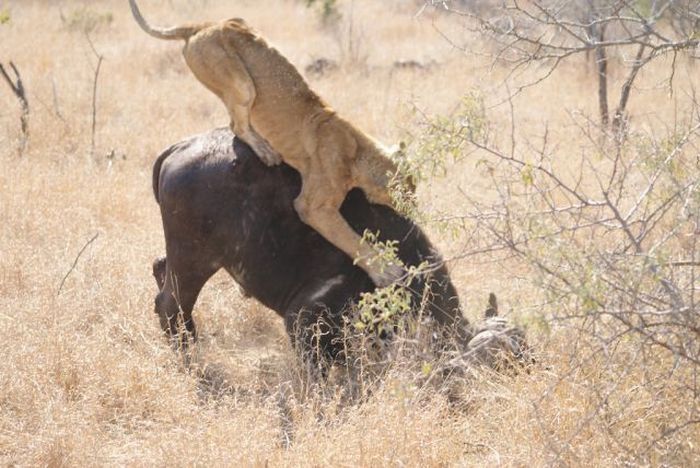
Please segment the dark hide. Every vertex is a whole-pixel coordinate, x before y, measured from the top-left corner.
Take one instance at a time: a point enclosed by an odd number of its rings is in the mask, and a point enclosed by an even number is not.
[[[154,272],[161,288],[155,302],[162,328],[173,337],[179,336],[178,322],[193,336],[197,336],[191,312],[202,286],[219,268],[225,268],[247,293],[282,316],[292,340],[298,339],[304,348],[321,349],[327,358],[337,358],[341,347],[335,343],[342,316],[348,304],[375,287],[370,278],[346,256],[300,220],[293,207],[293,201],[300,189],[300,178],[297,172],[285,165],[266,167],[245,143],[239,140],[226,128],[199,135],[171,146],[156,160],[153,179],[155,196],[160,205],[166,241],[166,258],[154,262]],[[466,342],[471,336],[466,319],[461,314],[458,297],[440,257],[420,228],[388,207],[369,204],[362,192],[356,189],[349,193],[341,209],[342,214],[360,235],[367,229],[380,232],[381,240],[395,239],[400,241],[399,257],[408,265],[417,265],[426,260],[435,265],[430,278],[415,279],[411,285],[416,303],[420,302],[426,284],[430,284],[431,297],[426,313],[442,326],[456,331],[460,341]],[[322,335],[314,337],[310,331],[317,322],[321,324]]]

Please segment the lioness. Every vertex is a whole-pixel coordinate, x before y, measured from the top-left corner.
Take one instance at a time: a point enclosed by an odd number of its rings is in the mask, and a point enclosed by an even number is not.
[[[223,101],[231,117],[231,127],[235,134],[251,146],[266,164],[273,165],[283,160],[301,174],[302,190],[294,202],[295,209],[303,221],[352,258],[365,270],[377,286],[385,286],[402,277],[405,272],[400,265],[376,261],[377,252],[362,241],[339,213],[339,209],[348,192],[355,187],[361,188],[372,203],[393,205],[387,184],[397,175],[397,166],[389,159],[386,151],[374,140],[337,115],[308,85],[293,65],[241,19],[232,19],[217,23],[202,23],[169,28],[155,28],[145,21],[134,0],[129,0],[133,15],[142,29],[157,39],[185,40],[183,54],[188,65],[198,80]]]

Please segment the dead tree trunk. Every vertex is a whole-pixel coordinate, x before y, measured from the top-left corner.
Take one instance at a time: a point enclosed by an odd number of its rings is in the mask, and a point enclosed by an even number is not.
[[[598,45],[595,50],[596,63],[598,76],[598,87],[599,109],[601,120],[601,124],[605,127],[607,127],[609,123],[609,114],[607,90],[608,86],[607,81],[607,55],[605,47]],[[603,43],[605,35],[605,25],[600,25],[594,28],[594,36],[597,44]]]
[[[644,58],[645,45],[641,44],[638,49],[633,66],[622,88],[620,100],[615,112],[612,124],[614,132],[620,132],[624,130],[626,108],[633,83],[640,69],[653,57],[653,53]]]

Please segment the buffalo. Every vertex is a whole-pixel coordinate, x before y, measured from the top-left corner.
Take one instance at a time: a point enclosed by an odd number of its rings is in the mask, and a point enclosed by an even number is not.
[[[267,167],[243,141],[236,138],[228,128],[219,128],[187,139],[170,146],[155,161],[153,173],[153,189],[161,211],[166,244],[166,256],[155,261],[152,267],[160,290],[155,300],[155,308],[164,332],[182,347],[197,336],[192,310],[202,287],[213,274],[223,267],[249,296],[253,297],[282,317],[293,344],[303,350],[316,350],[306,355],[328,362],[342,358],[343,347],[338,338],[348,306],[359,301],[362,294],[376,289],[370,277],[347,256],[299,219],[292,203],[301,189],[300,175],[287,165]],[[341,208],[342,215],[359,235],[368,230],[378,233],[379,240],[399,240],[398,257],[407,265],[429,264],[427,271],[414,277],[407,286],[415,306],[422,304],[423,314],[431,319],[439,330],[466,349],[475,332],[461,312],[458,295],[441,257],[418,225],[386,206],[370,204],[361,190],[355,188],[347,196]]]

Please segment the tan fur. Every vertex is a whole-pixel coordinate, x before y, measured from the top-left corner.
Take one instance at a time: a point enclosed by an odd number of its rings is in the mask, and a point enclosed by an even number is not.
[[[375,141],[336,114],[308,85],[293,65],[254,31],[241,19],[232,19],[217,23],[184,26],[166,29],[152,27],[146,23],[133,0],[129,0],[135,18],[145,32],[162,39],[181,39],[186,41],[183,52],[186,62],[198,80],[223,101],[231,117],[231,127],[235,134],[251,146],[266,164],[273,165],[283,160],[302,174],[302,190],[294,205],[301,219],[316,230],[338,248],[356,260],[378,286],[390,285],[405,273],[399,265],[376,263],[370,264],[376,253],[370,246],[361,244],[361,240],[338,212],[348,191],[355,187],[361,188],[372,203],[392,205],[387,185],[398,169]]]

